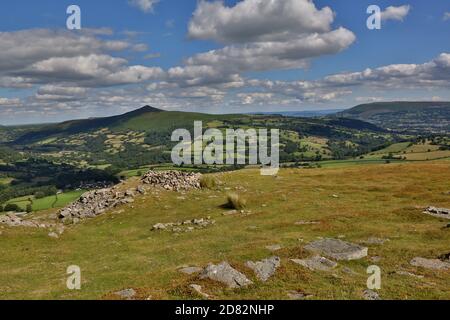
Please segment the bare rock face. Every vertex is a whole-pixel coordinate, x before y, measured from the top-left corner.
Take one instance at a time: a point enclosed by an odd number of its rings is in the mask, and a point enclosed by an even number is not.
[[[330,271],[338,265],[337,263],[326,258],[318,256],[314,256],[314,257],[307,259],[292,259],[291,261],[302,266],[314,271],[316,270],[323,271]]]
[[[142,183],[157,187],[160,187],[170,191],[177,191],[193,189],[200,189],[200,180],[202,175],[198,173],[187,172],[177,171],[148,171],[142,178]]]
[[[444,261],[442,261],[438,259],[429,259],[418,257],[415,258],[410,261],[410,264],[417,267],[421,267],[426,269],[441,270],[450,270],[450,262]]]
[[[315,241],[305,246],[306,250],[319,254],[324,255],[330,258],[338,260],[355,260],[360,259],[368,255],[368,248],[355,244],[354,244],[337,239],[323,239],[321,240]]]
[[[424,213],[435,217],[447,219],[450,219],[450,209],[444,208],[439,208],[431,206],[427,208],[426,208],[424,212]]]
[[[276,271],[280,266],[281,259],[278,257],[270,257],[272,258],[265,259],[257,262],[249,261],[245,265],[254,271],[258,279],[264,282],[268,280]]]
[[[249,285],[253,284],[253,282],[249,280],[246,276],[230,266],[227,262],[223,262],[218,265],[210,264],[206,267],[200,276],[201,279],[205,279],[207,278],[216,281],[220,282],[226,285],[230,288],[238,288],[245,287]]]

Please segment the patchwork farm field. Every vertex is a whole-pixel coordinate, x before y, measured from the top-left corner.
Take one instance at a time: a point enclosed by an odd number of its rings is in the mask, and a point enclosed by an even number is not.
[[[418,257],[433,259],[450,252],[450,234],[449,221],[424,214],[422,209],[428,206],[450,207],[450,161],[435,161],[431,162],[365,165],[308,169],[282,169],[277,177],[261,177],[259,171],[250,169],[214,175],[222,183],[216,188],[179,193],[156,189],[136,198],[134,203],[123,205],[103,215],[69,227],[57,240],[48,236],[48,230],[1,227],[2,254],[0,258],[0,299],[117,299],[113,292],[133,287],[139,299],[202,299],[189,286],[194,283],[200,285],[211,299],[288,299],[291,292],[303,293],[311,299],[362,299],[367,279],[366,267],[376,264],[382,270],[382,286],[378,293],[382,299],[450,299],[450,272],[425,269],[410,264],[411,259]],[[290,261],[312,256],[304,247],[310,242],[323,238],[333,238],[361,244],[374,237],[387,240],[382,244],[368,244],[368,257],[352,261],[339,261],[337,267],[330,272],[309,270]],[[246,288],[228,289],[216,282],[200,279],[198,275],[188,275],[178,272],[181,266],[205,267],[209,263],[217,264],[225,260],[255,283]],[[209,217],[215,220],[216,224],[190,232],[152,231],[154,224],[182,221]],[[249,260],[256,261],[276,255],[281,258],[281,266],[267,282],[260,282],[246,265]],[[77,265],[81,267],[82,287],[78,292],[66,289],[66,268],[71,265]],[[244,213],[229,214],[230,210],[222,208],[230,192],[236,193],[247,202]],[[44,219],[58,210],[51,209],[33,214]],[[138,178],[129,178],[123,188],[136,186]],[[274,253],[267,246],[280,246]]]
[[[13,199],[6,203],[17,204],[21,209],[26,210],[27,205],[31,205],[33,211],[38,211],[47,210],[53,208],[60,208],[79,198],[86,190],[79,190],[77,191],[72,191],[66,192],[51,196],[44,197],[37,200],[34,196],[26,196]]]

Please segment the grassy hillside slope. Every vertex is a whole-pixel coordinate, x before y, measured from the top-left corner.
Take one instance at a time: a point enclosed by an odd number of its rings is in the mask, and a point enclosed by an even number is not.
[[[159,191],[137,198],[136,202],[70,228],[58,239],[49,238],[46,230],[22,229],[1,229],[2,254],[0,260],[0,299],[74,299],[112,298],[111,293],[126,288],[136,288],[139,299],[200,299],[188,288],[193,283],[202,285],[204,291],[218,299],[288,299],[287,291],[294,290],[313,295],[312,299],[361,299],[367,280],[366,267],[375,264],[382,269],[382,288],[379,295],[384,299],[450,299],[450,272],[429,271],[411,266],[408,261],[417,256],[433,258],[449,251],[450,233],[446,226],[448,222],[422,214],[422,207],[430,205],[449,207],[449,185],[441,182],[450,181],[450,161],[380,165],[305,170],[295,169],[283,169],[277,178],[260,176],[258,170],[245,170],[218,175],[223,184],[218,190],[199,190],[183,194]],[[369,245],[369,257],[351,262],[340,262],[338,268],[331,273],[308,270],[292,263],[290,259],[309,256],[302,246],[321,237],[332,237],[358,243],[371,237],[390,238],[384,245]],[[227,261],[254,280],[255,284],[246,289],[228,290],[219,284],[179,273],[176,269],[183,265],[204,266],[210,262],[216,262]],[[156,232],[150,230],[154,224],[180,221],[210,216],[217,221],[214,226],[188,233]],[[282,268],[266,283],[258,282],[244,265],[246,261],[263,259],[278,254],[282,259]],[[249,215],[223,216],[226,194],[233,190],[248,200]],[[82,274],[82,291],[70,291],[66,289],[66,268],[70,265],[80,265]],[[276,244],[283,246],[283,250],[273,253],[264,247]],[[314,225],[295,225],[300,220],[320,222]],[[405,270],[424,277],[420,278],[396,273]],[[130,179],[125,187],[133,186],[136,180]]]
[[[127,130],[154,132],[172,130],[178,128],[184,128],[187,126],[191,127],[194,121],[208,121],[216,119],[232,119],[238,117],[247,117],[240,115],[211,115],[198,113],[184,112],[175,112],[165,111],[148,106],[145,106],[139,109],[120,115],[108,117],[69,121],[57,124],[49,125],[28,132],[15,141],[18,144],[25,144],[55,136],[67,136],[82,133],[86,133],[107,128],[113,132]]]

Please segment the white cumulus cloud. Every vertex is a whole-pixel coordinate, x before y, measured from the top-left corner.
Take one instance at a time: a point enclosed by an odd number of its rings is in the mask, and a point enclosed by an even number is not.
[[[403,5],[398,7],[394,6],[390,6],[386,8],[382,13],[381,11],[381,18],[386,21],[388,20],[392,20],[403,21],[405,17],[409,14],[411,7],[410,5]]]
[[[130,5],[134,6],[138,8],[142,11],[146,13],[155,11],[154,10],[154,6],[160,1],[158,0],[131,0],[129,1]]]

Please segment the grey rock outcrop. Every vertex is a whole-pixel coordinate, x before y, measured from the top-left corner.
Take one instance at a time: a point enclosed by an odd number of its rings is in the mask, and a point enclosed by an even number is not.
[[[281,259],[278,257],[273,257],[259,261],[255,262],[251,261],[248,261],[245,265],[254,271],[258,279],[264,282],[266,281],[276,272],[277,268],[279,268],[281,263]]]
[[[133,289],[125,289],[117,292],[115,292],[115,295],[123,299],[128,300],[132,300],[136,295],[136,291]]]
[[[210,264],[206,267],[200,276],[201,279],[205,279],[207,278],[211,280],[220,282],[228,286],[228,288],[238,288],[245,287],[254,283],[246,277],[246,276],[230,266],[227,262],[223,262],[217,265]]]
[[[203,268],[197,267],[183,267],[177,270],[185,274],[190,275],[199,273],[203,271]]]
[[[292,259],[291,261],[297,264],[314,271],[316,270],[323,271],[330,271],[336,267],[337,267],[337,263],[326,258],[318,256],[314,256],[314,257],[307,259]]]
[[[292,290],[288,292],[287,295],[291,300],[303,300],[308,299],[312,297],[313,297],[313,295],[307,294],[303,292],[299,291]]]
[[[447,219],[450,219],[450,209],[444,208],[439,208],[431,206],[427,208],[426,208],[424,212],[424,213],[435,217]]]
[[[444,261],[442,261],[438,259],[429,259],[418,257],[415,258],[410,261],[410,264],[416,267],[421,267],[426,269],[439,270],[450,270],[450,262]]]
[[[378,293],[372,290],[368,289],[363,292],[363,296],[365,300],[381,300],[381,299]]]
[[[321,240],[315,241],[305,246],[306,250],[319,254],[324,255],[330,258],[338,260],[355,260],[360,259],[367,256],[369,248],[354,244],[337,239],[323,239]]]

